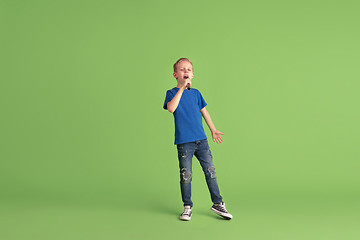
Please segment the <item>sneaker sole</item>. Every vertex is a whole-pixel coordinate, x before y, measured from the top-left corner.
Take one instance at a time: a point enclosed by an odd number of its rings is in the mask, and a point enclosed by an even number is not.
[[[191,220],[191,217],[187,218],[186,217],[184,218],[180,217],[180,220],[184,221],[188,221]]]
[[[232,219],[232,215],[231,214],[227,215],[229,214],[225,214],[213,208],[211,208],[212,211],[218,215],[228,220]]]

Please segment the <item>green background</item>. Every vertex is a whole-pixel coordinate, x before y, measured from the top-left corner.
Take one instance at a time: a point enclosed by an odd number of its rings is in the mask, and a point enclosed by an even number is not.
[[[200,239],[313,239],[360,239],[359,174],[360,145],[359,108],[360,4],[356,1],[180,1],[30,1],[2,0],[0,4],[1,52],[0,213],[0,238],[4,240],[33,239]],[[208,104],[207,108],[217,129],[225,133],[222,144],[210,143],[221,193],[234,220],[223,221],[209,210],[211,203],[202,171],[195,157],[193,173],[193,217],[189,223],[177,220],[182,210],[176,148],[174,144],[174,126],[172,114],[162,109],[166,91],[176,85],[171,66],[180,57],[190,57],[194,66],[193,87],[200,90]],[[212,137],[205,124],[207,136]]]

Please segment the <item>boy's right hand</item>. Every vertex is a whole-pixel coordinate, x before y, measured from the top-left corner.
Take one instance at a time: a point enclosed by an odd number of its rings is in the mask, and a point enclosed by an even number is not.
[[[190,78],[188,79],[183,79],[181,82],[181,87],[184,91],[186,89],[188,84],[189,84],[191,88],[191,79]]]

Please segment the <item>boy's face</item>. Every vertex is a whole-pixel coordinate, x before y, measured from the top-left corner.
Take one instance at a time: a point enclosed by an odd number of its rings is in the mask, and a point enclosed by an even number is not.
[[[193,69],[192,70],[192,65],[190,62],[186,61],[182,61],[178,63],[176,67],[176,71],[173,74],[174,77],[179,81],[185,81],[186,79],[186,78],[191,80],[194,76]]]

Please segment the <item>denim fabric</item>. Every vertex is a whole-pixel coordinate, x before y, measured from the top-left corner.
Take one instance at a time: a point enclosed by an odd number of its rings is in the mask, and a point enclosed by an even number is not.
[[[177,145],[180,173],[180,183],[182,198],[184,205],[188,205],[193,206],[193,202],[191,200],[191,191],[192,169],[192,160],[194,154],[199,161],[203,170],[207,184],[211,197],[213,203],[222,203],[222,198],[220,194],[219,189],[216,178],[215,168],[212,159],[212,155],[208,143],[207,139],[203,140],[181,144]]]

